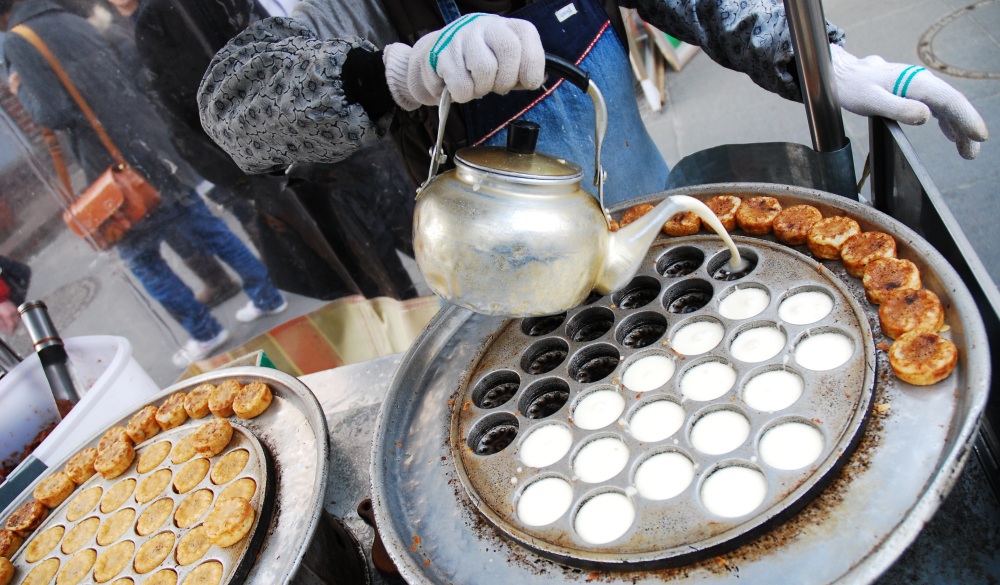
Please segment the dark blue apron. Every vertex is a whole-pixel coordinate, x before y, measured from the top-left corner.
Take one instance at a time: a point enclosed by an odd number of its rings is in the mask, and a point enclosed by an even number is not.
[[[605,9],[595,0],[540,0],[504,16],[530,21],[536,26],[545,50],[576,64],[589,73],[604,95],[609,111],[608,131],[603,143],[602,162],[608,176],[605,186],[605,205],[610,206],[621,201],[664,190],[669,169],[643,124],[636,104],[632,74],[627,53],[615,34]],[[560,80],[541,89],[532,91],[513,91],[504,96],[493,94],[462,105],[470,145],[504,146],[506,142],[506,127],[512,121],[520,118],[539,123],[542,127],[537,146],[538,151],[575,162],[584,169],[583,187],[596,195],[596,189],[593,185],[595,144],[593,106],[590,97],[574,86]],[[460,14],[453,0],[436,0],[446,22],[456,21]]]

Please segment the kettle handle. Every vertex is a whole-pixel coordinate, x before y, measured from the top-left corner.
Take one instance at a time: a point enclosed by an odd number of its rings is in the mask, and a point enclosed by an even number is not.
[[[603,190],[606,174],[601,164],[601,150],[608,123],[607,107],[602,94],[597,86],[590,78],[589,74],[572,63],[551,53],[545,53],[546,71],[565,79],[585,92],[593,101],[595,117],[595,169],[594,184],[597,188],[601,208],[608,220],[610,216],[604,205]],[[431,153],[431,161],[427,179],[421,186],[418,193],[436,176],[440,164],[447,160],[447,155],[442,152],[442,146],[445,126],[452,101],[450,93],[445,87],[439,102],[439,122],[435,145]]]

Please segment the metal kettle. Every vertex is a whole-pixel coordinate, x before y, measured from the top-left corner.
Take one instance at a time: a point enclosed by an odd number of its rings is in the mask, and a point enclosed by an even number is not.
[[[546,55],[546,70],[564,77],[592,97],[595,113],[595,177],[598,199],[580,187],[583,172],[578,164],[534,151],[539,125],[518,120],[509,127],[507,147],[468,147],[455,153],[455,169],[437,175],[438,166],[445,160],[441,152],[444,127],[451,101],[446,90],[439,105],[440,123],[427,180],[418,189],[414,214],[414,247],[417,264],[431,289],[445,300],[483,314],[512,317],[554,314],[582,304],[592,290],[605,295],[628,285],[664,222],[675,214],[688,209],[693,198],[682,196],[668,197],[643,217],[615,233],[610,230],[610,217],[603,203],[604,172],[600,163],[601,144],[607,127],[607,109],[601,92],[584,71],[557,57]]]

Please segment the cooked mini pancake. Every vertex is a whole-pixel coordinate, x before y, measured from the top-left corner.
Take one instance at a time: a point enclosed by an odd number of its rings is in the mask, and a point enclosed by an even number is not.
[[[152,405],[147,405],[132,416],[126,428],[129,437],[137,444],[141,443],[159,433],[161,429],[156,419],[157,407]]]
[[[755,196],[743,201],[736,213],[736,222],[742,230],[751,235],[763,235],[771,232],[775,217],[781,212],[782,208],[779,201],[773,197]]]
[[[215,388],[214,384],[204,383],[199,385],[187,393],[184,403],[185,409],[189,417],[199,419],[207,416],[210,412],[209,403],[209,399]]]
[[[883,333],[894,339],[907,332],[919,330],[935,333],[940,330],[944,323],[944,311],[940,300],[935,293],[925,289],[918,290],[897,290],[887,294],[884,300],[879,307],[879,320]]]
[[[230,379],[217,386],[210,396],[209,403],[210,411],[218,417],[224,418],[233,415],[232,404],[242,385],[238,380]]]
[[[132,494],[137,483],[135,479],[131,478],[127,478],[119,482],[107,490],[101,502],[100,511],[106,514],[120,507]]]
[[[166,531],[158,534],[148,540],[140,546],[136,554],[133,566],[137,573],[142,574],[148,573],[160,565],[173,549],[176,537],[172,532]]]
[[[213,544],[222,547],[228,547],[241,540],[250,531],[255,515],[254,509],[246,499],[237,497],[218,500],[206,518],[204,524],[206,535]]]
[[[233,433],[233,429],[231,424],[227,419],[221,418],[216,418],[202,425],[192,433],[192,445],[197,453],[206,457],[212,457],[223,451],[231,441]]]
[[[181,528],[186,528],[195,524],[207,512],[210,507],[214,497],[213,491],[206,489],[202,489],[194,492],[187,496],[178,506],[174,516],[175,525]]]
[[[5,528],[15,533],[23,538],[27,536],[42,523],[48,514],[48,509],[42,504],[35,501],[23,503],[7,520]]]
[[[136,533],[141,536],[146,536],[159,529],[170,516],[173,510],[173,501],[168,498],[162,498],[152,504],[142,512],[136,524]]]
[[[154,574],[143,582],[142,585],[177,585],[178,579],[177,573],[171,569],[163,569]]]
[[[48,585],[56,575],[60,565],[60,561],[55,558],[49,558],[34,567],[25,577],[21,582],[21,585]]]
[[[178,470],[174,477],[173,482],[174,488],[176,492],[182,494],[188,492],[200,483],[208,473],[211,465],[207,459],[199,458],[190,461]]]
[[[273,397],[268,385],[262,382],[251,382],[243,387],[234,399],[233,408],[235,414],[241,418],[246,419],[251,419],[261,414],[268,408],[272,401]]]
[[[131,541],[126,540],[116,543],[111,547],[100,552],[96,560],[94,568],[94,578],[96,582],[101,583],[109,581],[120,573],[128,565],[132,558],[135,548],[135,544]]]
[[[207,536],[204,525],[200,525],[183,534],[177,546],[176,561],[181,566],[187,566],[199,560],[211,548],[212,543]]]
[[[168,397],[157,410],[155,417],[156,421],[163,430],[168,430],[181,425],[187,420],[188,415],[184,407],[185,395],[183,392],[177,392]]]
[[[132,440],[129,436],[125,427],[115,426],[106,431],[99,443],[97,448],[98,452],[98,456],[111,446],[119,442],[124,442],[132,444]]]
[[[625,211],[618,223],[620,229],[635,221],[653,209],[654,205],[647,203],[643,203],[632,207]]]
[[[817,258],[831,260],[840,259],[840,252],[845,242],[853,236],[861,233],[861,228],[855,220],[842,216],[834,216],[822,219],[816,222],[809,231],[806,242],[811,253]]]
[[[239,475],[245,467],[249,460],[249,452],[245,449],[236,449],[220,458],[215,464],[211,472],[211,479],[214,484],[219,485],[227,483]]]
[[[613,219],[612,218],[609,222],[609,231],[614,232],[618,231],[620,229],[620,225],[618,221]]]
[[[905,333],[895,340],[889,350],[890,364],[895,374],[903,381],[911,384],[923,386],[934,384],[948,377],[957,364],[958,354],[955,344],[932,332],[918,330]]]
[[[705,203],[718,218],[724,227],[728,232],[732,232],[736,227],[736,214],[742,202],[742,198],[731,195],[719,195],[708,199]]]
[[[192,572],[187,575],[181,585],[217,585],[221,582],[223,574],[223,567],[221,563],[217,561],[209,561],[195,568]]]
[[[185,436],[174,445],[171,455],[171,461],[174,465],[189,461],[192,458],[197,455],[197,453],[194,448],[194,440],[193,433],[192,433]]]
[[[3,528],[0,532],[0,557],[5,558],[11,558],[19,548],[23,542],[23,538],[15,532]]]
[[[171,483],[172,473],[169,469],[164,468],[158,470],[141,481],[137,486],[135,492],[135,499],[137,503],[144,504],[152,500],[161,494],[166,487]]]
[[[896,258],[896,244],[894,239],[888,234],[880,232],[864,232],[848,239],[841,250],[841,258],[848,273],[857,278],[861,278],[868,263],[875,258]]]
[[[66,512],[66,520],[70,522],[75,522],[93,510],[100,500],[103,493],[102,487],[95,486],[85,490],[72,499],[67,507]]]
[[[0,557],[0,585],[7,585],[12,581],[15,571],[13,564],[5,557]]]
[[[133,446],[128,442],[119,441],[110,445],[104,450],[99,452],[98,458],[95,462],[95,468],[100,475],[106,479],[113,479],[128,470],[135,458],[135,452]]]
[[[68,530],[62,542],[61,551],[65,554],[71,554],[79,550],[93,538],[99,528],[100,522],[99,517],[93,516],[83,520]]]
[[[123,508],[106,519],[100,526],[97,533],[97,543],[102,546],[107,546],[113,543],[117,540],[129,530],[136,518],[136,511],[131,508]]]
[[[255,492],[256,488],[256,483],[252,478],[245,477],[237,480],[222,490],[218,497],[219,500],[234,497],[239,497],[249,501]]]
[[[65,472],[55,472],[44,479],[33,489],[33,496],[37,501],[50,508],[55,508],[69,497],[75,489],[76,485]]]
[[[75,554],[66,561],[56,578],[56,585],[75,585],[84,579],[93,567],[96,560],[97,554],[94,549],[85,549]]]
[[[65,526],[58,525],[47,529],[32,539],[25,548],[24,559],[29,563],[33,563],[39,561],[51,552],[58,545],[65,533]]]
[[[88,448],[82,450],[69,459],[64,469],[74,483],[81,485],[96,473],[94,466],[99,451],[95,448]]]
[[[874,258],[867,266],[862,277],[862,282],[865,289],[867,299],[874,304],[880,304],[891,291],[898,290],[918,290],[922,288],[922,284],[918,267],[911,260],[894,258]]]
[[[795,246],[805,244],[810,230],[816,222],[822,219],[822,213],[816,208],[809,205],[794,205],[782,210],[775,218],[773,224],[773,229],[775,236],[778,241],[790,246]]]
[[[666,221],[662,227],[662,231],[667,235],[677,237],[697,234],[701,227],[701,220],[694,212],[686,211],[674,215]]]
[[[138,454],[137,468],[137,472],[141,474],[145,474],[159,466],[166,458],[171,451],[172,445],[169,441],[160,441],[143,449],[142,453]]]

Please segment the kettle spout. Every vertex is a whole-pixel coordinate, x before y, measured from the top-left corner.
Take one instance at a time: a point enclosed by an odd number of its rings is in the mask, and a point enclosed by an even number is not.
[[[701,202],[689,196],[676,195],[664,199],[648,213],[618,231],[610,234],[608,251],[594,288],[599,294],[608,294],[622,288],[628,284],[638,270],[650,247],[665,222],[675,214],[694,209],[695,205]]]

